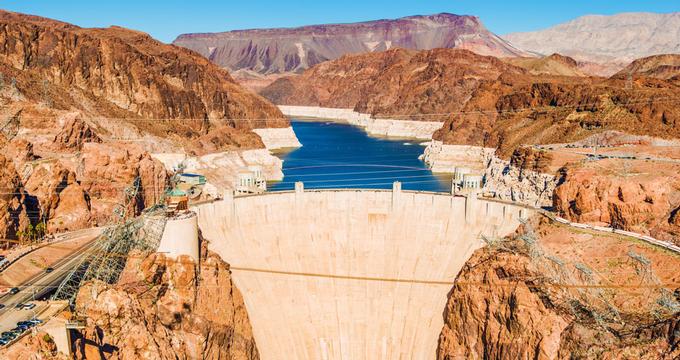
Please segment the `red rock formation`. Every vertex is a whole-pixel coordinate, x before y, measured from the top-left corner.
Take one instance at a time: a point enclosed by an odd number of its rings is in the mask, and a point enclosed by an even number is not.
[[[19,231],[29,224],[29,220],[25,203],[26,194],[21,183],[20,176],[16,173],[13,162],[0,154],[0,239],[15,239],[17,231]]]
[[[528,170],[541,173],[548,173],[548,168],[552,160],[552,156],[549,152],[534,149],[530,147],[522,147],[515,150],[510,158],[510,165],[516,167],[522,171],[524,170]]]
[[[24,139],[13,139],[6,147],[7,153],[7,157],[14,160],[15,164],[23,164],[28,161],[32,161],[38,159],[34,152],[32,143]]]
[[[65,230],[107,221],[113,207],[122,202],[121,192],[138,176],[141,180],[141,193],[135,198],[128,214],[136,213],[159,199],[167,180],[164,168],[142,149],[157,149],[201,154],[239,148],[263,148],[264,144],[251,128],[288,126],[288,122],[273,104],[237,85],[228,73],[194,52],[156,41],[146,34],[117,27],[102,29],[88,29],[40,17],[0,11],[0,150],[11,156],[32,193],[27,197],[17,197],[8,202],[16,212],[29,206],[32,221],[47,220],[52,230]],[[14,236],[18,224],[1,225],[6,236]],[[122,138],[142,142],[143,148],[118,141]],[[37,168],[24,165],[38,157],[43,159]],[[20,187],[19,183],[8,181],[8,187]],[[32,198],[31,204],[22,203]]]
[[[59,110],[77,110],[89,117],[100,116],[127,119],[194,119],[190,121],[142,122],[127,120],[142,130],[157,135],[182,139],[194,139],[225,126],[236,129],[239,134],[249,133],[250,128],[287,126],[287,122],[277,108],[258,96],[242,88],[224,71],[197,54],[188,50],[158,42],[146,34],[117,27],[102,29],[86,29],[49,19],[2,11],[0,15],[0,43],[6,44],[0,50],[0,70],[6,83],[14,78],[17,96],[14,101],[21,101]],[[243,147],[261,147],[261,143],[256,141],[238,144]]]
[[[59,232],[79,229],[91,225],[90,203],[89,198],[85,191],[77,181],[74,173],[56,162],[51,164],[45,163],[38,165],[32,172],[25,184],[25,190],[38,202],[32,205],[39,212],[39,216],[33,216],[37,220],[46,219],[48,232]]]
[[[117,204],[123,204],[125,200],[124,189],[133,186],[135,179],[139,178],[138,194],[131,203],[132,208],[128,209],[128,215],[137,214],[145,208],[158,202],[164,191],[168,180],[168,176],[163,164],[152,158],[147,152],[135,145],[127,145],[123,147],[112,144],[85,143],[82,150],[78,170],[78,177],[81,181],[81,185],[91,198],[93,217],[99,224],[113,217],[113,211]]]
[[[277,104],[349,108],[379,116],[388,116],[396,114],[416,114],[441,113],[461,110],[466,101],[484,81],[496,80],[502,73],[524,73],[523,69],[505,63],[493,57],[481,56],[465,50],[438,49],[418,52],[400,49],[376,53],[348,56],[313,67],[299,76],[278,79],[260,93]]]
[[[664,55],[656,55],[643,58],[636,60],[613,76],[613,78],[626,79],[630,76],[633,77],[641,77],[639,76],[668,80],[680,80],[680,55],[676,54],[666,54]]]
[[[68,119],[59,133],[55,137],[53,141],[58,148],[67,149],[81,149],[83,144],[87,142],[91,142],[102,143],[101,139],[89,125],[77,117],[73,117]]]
[[[278,104],[350,108],[379,117],[419,120],[444,121],[444,125],[433,137],[446,143],[491,146],[501,148],[499,154],[506,158],[519,146],[526,144],[572,142],[609,130],[616,130],[632,134],[667,138],[680,137],[680,111],[671,101],[680,95],[677,85],[671,81],[647,78],[636,79],[634,87],[628,89],[626,80],[617,79],[540,75],[532,75],[524,69],[491,58],[460,50],[436,49],[438,50],[416,52],[401,50],[350,56],[320,64],[297,76],[281,78],[262,90],[261,94]]]
[[[41,331],[33,335],[24,337],[10,347],[9,348],[5,347],[0,350],[0,355],[3,359],[22,360],[65,360],[66,356],[57,352],[57,348],[55,342],[47,333]]]
[[[641,295],[631,291],[612,288],[605,294],[597,290],[581,290],[559,286],[567,284],[578,285],[586,281],[569,277],[572,259],[551,257],[554,261],[542,257],[546,252],[529,256],[525,243],[508,240],[501,245],[476,251],[458,276],[449,297],[444,316],[445,324],[441,332],[437,359],[619,359],[627,358],[654,359],[675,359],[680,353],[676,332],[680,329],[680,319],[677,314],[667,313],[658,319],[647,306],[633,306],[636,296],[644,300],[657,295]],[[621,320],[609,322],[594,314],[608,314],[607,304],[618,307]],[[624,269],[619,266],[615,270],[619,279],[634,278],[635,269],[629,268],[630,275],[620,274]],[[557,261],[563,261],[566,271],[559,276],[553,275],[558,265]],[[536,233],[561,231],[556,228],[548,230],[542,226]],[[568,246],[561,244],[558,249],[569,251]],[[600,243],[608,243],[607,238],[599,238]],[[620,247],[620,243],[612,242],[609,246]],[[580,253],[590,250],[581,248]],[[594,267],[595,261],[588,259]]]
[[[575,60],[573,58],[555,53],[547,57],[507,58],[503,59],[504,61],[523,68],[527,70],[534,75],[576,76],[587,76],[581,69],[581,65]]]
[[[559,215],[576,222],[591,223],[603,223],[617,228],[655,236],[662,239],[680,242],[680,228],[677,223],[675,210],[680,202],[680,178],[675,167],[667,170],[671,173],[664,173],[658,165],[655,173],[643,172],[634,168],[629,169],[630,174],[625,174],[627,164],[621,160],[608,167],[603,165],[597,166],[580,167],[573,165],[562,170],[560,179],[553,195],[553,207]],[[609,172],[608,168],[619,169],[618,174]],[[648,166],[645,171],[653,171],[655,166]]]
[[[198,267],[188,258],[183,257],[175,261],[158,253],[141,260],[131,260],[116,287],[90,284],[81,289],[77,299],[76,309],[87,318],[87,326],[80,339],[76,341],[77,359],[102,358],[124,360],[131,359],[259,359],[242,296],[232,282],[228,265],[214,255],[207,255]]]

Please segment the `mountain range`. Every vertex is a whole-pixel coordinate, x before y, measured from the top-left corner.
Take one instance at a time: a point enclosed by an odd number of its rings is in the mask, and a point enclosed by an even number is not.
[[[398,47],[413,50],[427,50],[437,48],[452,48],[467,49],[479,54],[500,57],[542,57],[557,53],[575,59],[582,74],[610,76],[638,58],[659,54],[680,53],[680,12],[666,14],[648,13],[624,13],[610,16],[587,15],[547,29],[531,32],[515,33],[499,36],[489,31],[478,17],[445,13],[421,16],[412,16],[391,20],[380,20],[356,23],[316,25],[288,28],[241,30],[217,33],[191,33],[179,35],[173,43],[194,50],[224,68],[237,72],[234,77],[251,82],[263,82],[260,76],[264,74],[298,73],[321,62],[336,59],[344,55],[383,51]]]
[[[529,55],[486,29],[478,17],[441,13],[427,16],[413,16],[390,20],[380,20],[347,24],[316,25],[292,28],[242,30],[218,33],[184,34],[177,37],[173,44],[185,47],[197,52],[219,65],[232,71],[244,69],[264,74],[274,73],[299,72],[324,61],[335,59],[347,54],[351,54],[382,51],[397,47],[416,50],[426,50],[436,48],[459,48],[471,50],[480,54],[501,57]]]
[[[548,55],[556,53],[572,57],[578,61],[588,62],[606,65],[608,69],[603,70],[603,74],[610,75],[637,58],[661,54],[680,53],[680,12],[664,14],[654,13],[641,13],[623,13],[609,16],[597,15],[583,16],[547,29],[531,32],[512,33],[501,37],[522,49],[543,55]]]

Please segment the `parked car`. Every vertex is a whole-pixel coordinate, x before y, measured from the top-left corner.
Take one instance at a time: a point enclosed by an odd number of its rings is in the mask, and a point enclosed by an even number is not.
[[[55,270],[51,267],[47,267],[45,270],[45,273],[50,273],[54,271]]]
[[[5,305],[0,303],[0,309],[2,309],[6,306]]]
[[[22,303],[18,303],[15,305],[15,309],[19,309],[23,308],[24,304]]]
[[[27,325],[20,325],[18,323],[16,328],[21,330],[22,332],[28,330],[30,327]]]
[[[43,323],[43,321],[39,319],[35,318],[28,320],[30,322],[36,325]]]
[[[0,346],[4,346],[8,344],[11,340],[7,340],[2,338],[0,338]]]
[[[13,340],[16,336],[17,335],[10,331],[6,331],[1,334],[0,333],[1,338],[6,339],[12,340],[12,338]]]
[[[36,304],[32,303],[26,303],[28,304],[23,304],[22,309],[26,310],[30,310],[36,307]]]
[[[10,291],[9,293],[13,295],[18,293],[20,290],[19,288],[15,287],[13,287]]]

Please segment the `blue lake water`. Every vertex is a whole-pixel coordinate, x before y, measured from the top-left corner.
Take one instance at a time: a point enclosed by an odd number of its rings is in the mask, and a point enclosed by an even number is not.
[[[391,189],[393,181],[400,181],[404,190],[412,190],[450,192],[451,176],[433,174],[418,157],[423,153],[424,148],[419,141],[407,139],[393,139],[369,137],[363,129],[347,124],[329,121],[291,120],[292,126],[303,147],[277,155],[284,160],[283,169],[284,177],[282,181],[270,183],[268,187],[270,191],[294,189],[294,182],[303,181],[306,189],[349,188],[368,188]]]

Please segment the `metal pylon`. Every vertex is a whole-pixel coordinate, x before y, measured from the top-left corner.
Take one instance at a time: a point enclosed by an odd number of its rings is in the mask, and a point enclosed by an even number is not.
[[[155,206],[148,210],[140,216],[130,220],[125,220],[128,210],[137,196],[140,184],[138,177],[132,186],[125,190],[125,202],[117,207],[114,211],[119,218],[119,223],[107,229],[95,240],[95,244],[92,250],[82,258],[78,265],[74,268],[60,285],[51,299],[58,300],[68,300],[73,305],[80,287],[86,282],[96,280],[109,284],[115,283],[123,270],[131,251],[136,250],[143,252],[151,252],[157,249],[167,220],[164,215],[165,211],[164,206]]]

